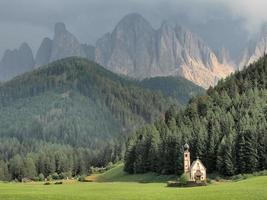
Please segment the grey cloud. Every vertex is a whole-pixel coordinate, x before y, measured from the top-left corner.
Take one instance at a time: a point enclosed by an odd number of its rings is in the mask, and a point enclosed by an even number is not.
[[[6,48],[17,48],[22,41],[28,42],[35,52],[44,36],[53,37],[53,27],[55,23],[61,21],[66,23],[68,29],[72,32],[83,42],[94,44],[96,40],[106,32],[111,31],[120,19],[125,15],[131,12],[137,12],[141,14],[151,22],[154,27],[158,27],[163,19],[177,21],[188,26],[196,31],[199,31],[205,39],[205,33],[201,33],[199,26],[208,26],[210,21],[221,20],[226,24],[230,23],[232,27],[238,20],[244,20],[247,29],[251,30],[267,18],[267,15],[264,9],[267,5],[263,0],[173,0],[80,0],[0,0],[0,24],[1,28],[0,35],[0,56]],[[215,37],[214,41],[218,40]]]

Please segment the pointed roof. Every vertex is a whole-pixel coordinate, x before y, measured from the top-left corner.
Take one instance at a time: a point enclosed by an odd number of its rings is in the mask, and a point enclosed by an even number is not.
[[[205,169],[206,171],[206,168],[199,158],[198,158],[191,164],[190,169],[191,170],[197,162],[198,161]]]

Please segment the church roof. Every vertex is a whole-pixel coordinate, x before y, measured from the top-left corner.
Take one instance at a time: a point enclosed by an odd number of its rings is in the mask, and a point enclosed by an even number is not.
[[[199,158],[198,158],[191,164],[190,169],[191,170],[197,162],[198,161],[205,169],[206,171],[206,168]]]

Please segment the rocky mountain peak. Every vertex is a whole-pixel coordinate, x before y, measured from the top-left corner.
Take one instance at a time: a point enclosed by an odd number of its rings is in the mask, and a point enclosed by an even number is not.
[[[76,37],[66,29],[66,27],[64,23],[56,23],[55,28],[55,34],[53,39],[51,53],[50,62],[53,61],[72,56],[85,57],[85,53],[84,53],[80,43]]]
[[[65,24],[61,22],[59,22],[55,24],[55,29],[54,27],[55,35],[65,33],[67,31],[66,28]]]
[[[30,47],[27,43],[22,43],[19,48],[19,49],[10,50],[6,50],[2,59],[1,64],[1,75],[0,79],[3,80],[7,80],[15,76],[25,72],[29,70],[33,69],[34,64],[34,60],[32,51]]]
[[[35,61],[36,67],[46,64],[49,62],[51,55],[52,45],[53,41],[49,38],[45,37],[47,38],[44,38],[36,54]]]
[[[131,13],[131,14],[126,15],[118,24],[113,32],[114,33],[130,32],[134,32],[137,34],[143,31],[153,31],[153,29],[150,23],[144,18],[139,14],[135,13]]]

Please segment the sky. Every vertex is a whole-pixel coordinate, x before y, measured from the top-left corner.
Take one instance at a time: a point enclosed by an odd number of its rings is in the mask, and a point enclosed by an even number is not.
[[[101,37],[104,33],[112,31],[121,18],[127,14],[134,12],[139,13],[145,17],[157,29],[163,20],[169,20],[176,21],[189,27],[200,34],[204,38],[210,39],[210,45],[217,46],[218,40],[215,34],[220,34],[226,42],[226,46],[231,44],[233,40],[244,40],[247,33],[251,34],[257,30],[260,24],[267,20],[267,0],[0,0],[0,24],[1,28],[0,35],[0,57],[2,57],[4,50],[18,48],[22,42],[27,42],[32,48],[35,53],[44,37],[53,37],[54,24],[57,22],[64,22],[68,30],[74,34],[82,42],[94,45],[97,39]],[[212,37],[207,33],[208,31],[214,33]],[[230,37],[233,31],[235,31],[233,38]],[[239,33],[244,30],[246,34]],[[214,25],[213,29],[209,27]],[[218,22],[223,23],[218,25]]]

